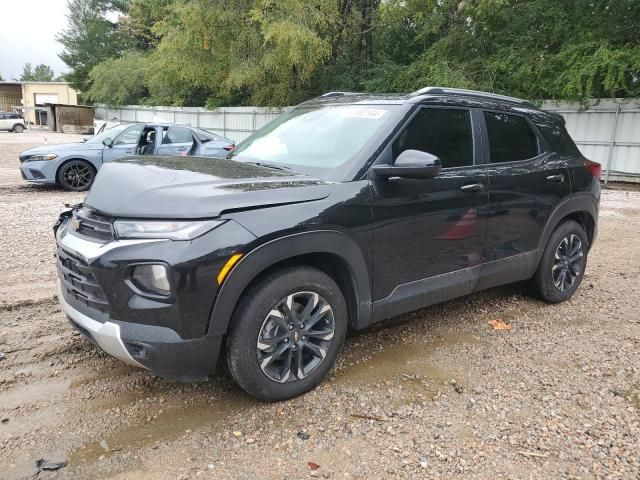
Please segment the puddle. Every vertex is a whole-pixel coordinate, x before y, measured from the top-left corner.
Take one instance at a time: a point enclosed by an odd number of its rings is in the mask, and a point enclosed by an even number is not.
[[[374,384],[382,381],[402,379],[420,382],[426,378],[437,380],[446,380],[455,377],[454,371],[448,368],[444,369],[435,365],[432,356],[435,351],[440,348],[453,346],[465,343],[477,343],[478,339],[470,334],[462,332],[452,332],[441,338],[422,342],[409,342],[405,343],[399,342],[387,347],[383,352],[374,353],[373,358],[351,366],[346,365],[336,376],[336,383],[365,384]]]
[[[73,452],[69,459],[70,465],[87,464],[94,463],[103,457],[143,448],[158,442],[172,439],[183,434],[188,430],[194,431],[202,428],[219,424],[229,415],[256,405],[257,401],[240,392],[234,392],[214,401],[187,407],[171,408],[170,404],[163,407],[169,409],[147,423],[133,425],[105,436],[101,440],[86,444]]]

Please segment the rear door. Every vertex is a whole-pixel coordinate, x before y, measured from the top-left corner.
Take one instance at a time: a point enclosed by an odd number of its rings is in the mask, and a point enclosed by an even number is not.
[[[489,185],[489,205],[487,234],[483,256],[485,262],[479,289],[528,278],[535,267],[536,251],[544,228],[552,212],[562,199],[569,194],[571,189],[566,160],[553,153],[535,125],[526,116],[517,113],[485,110],[482,116],[484,123],[484,156],[488,165]]]
[[[181,156],[192,155],[197,147],[197,143],[190,128],[178,126],[171,126],[166,129],[163,129],[163,136],[162,141],[157,150],[157,154],[163,156]]]
[[[9,114],[0,113],[0,129],[3,130],[7,130],[11,128],[12,128],[11,120],[9,118]]]

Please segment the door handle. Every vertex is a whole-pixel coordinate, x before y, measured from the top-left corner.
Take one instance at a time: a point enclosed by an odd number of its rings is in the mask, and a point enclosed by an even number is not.
[[[459,187],[461,188],[459,189],[465,193],[475,193],[484,191],[485,187],[485,185],[481,183],[477,183],[479,184],[470,184]]]
[[[565,176],[562,174],[559,174],[555,175],[551,175],[546,177],[547,180],[551,182],[559,183],[563,183],[565,179]]]

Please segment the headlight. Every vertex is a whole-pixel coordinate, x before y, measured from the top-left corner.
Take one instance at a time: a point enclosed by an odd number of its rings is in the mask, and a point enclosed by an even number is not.
[[[150,238],[180,240],[191,240],[198,237],[219,226],[225,222],[217,220],[193,221],[154,221],[138,220],[134,221],[124,220],[118,220],[114,222],[115,230],[119,238]]]
[[[58,155],[51,153],[47,154],[40,154],[30,155],[27,159],[27,161],[35,161],[52,160],[58,157],[56,156]]]

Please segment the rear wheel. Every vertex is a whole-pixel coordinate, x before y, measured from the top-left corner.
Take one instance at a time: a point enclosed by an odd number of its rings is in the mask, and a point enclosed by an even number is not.
[[[316,269],[308,267],[292,267],[273,273],[245,292],[233,318],[233,327],[227,341],[227,363],[232,376],[241,388],[258,399],[269,401],[276,401],[295,397],[312,389],[323,379],[333,364],[344,341],[347,328],[347,310],[344,298],[337,284],[327,275]]]
[[[540,264],[533,279],[538,293],[546,302],[557,303],[567,300],[573,295],[581,283],[587,263],[588,239],[583,227],[576,222],[569,220],[558,226],[551,236],[544,251]]]
[[[65,190],[72,191],[85,191],[89,189],[95,177],[96,172],[94,167],[89,163],[83,160],[71,160],[63,165],[58,172],[57,178],[58,182]]]
[[[15,124],[13,128],[13,131],[17,133],[22,133],[24,130],[24,126],[20,124]]]

